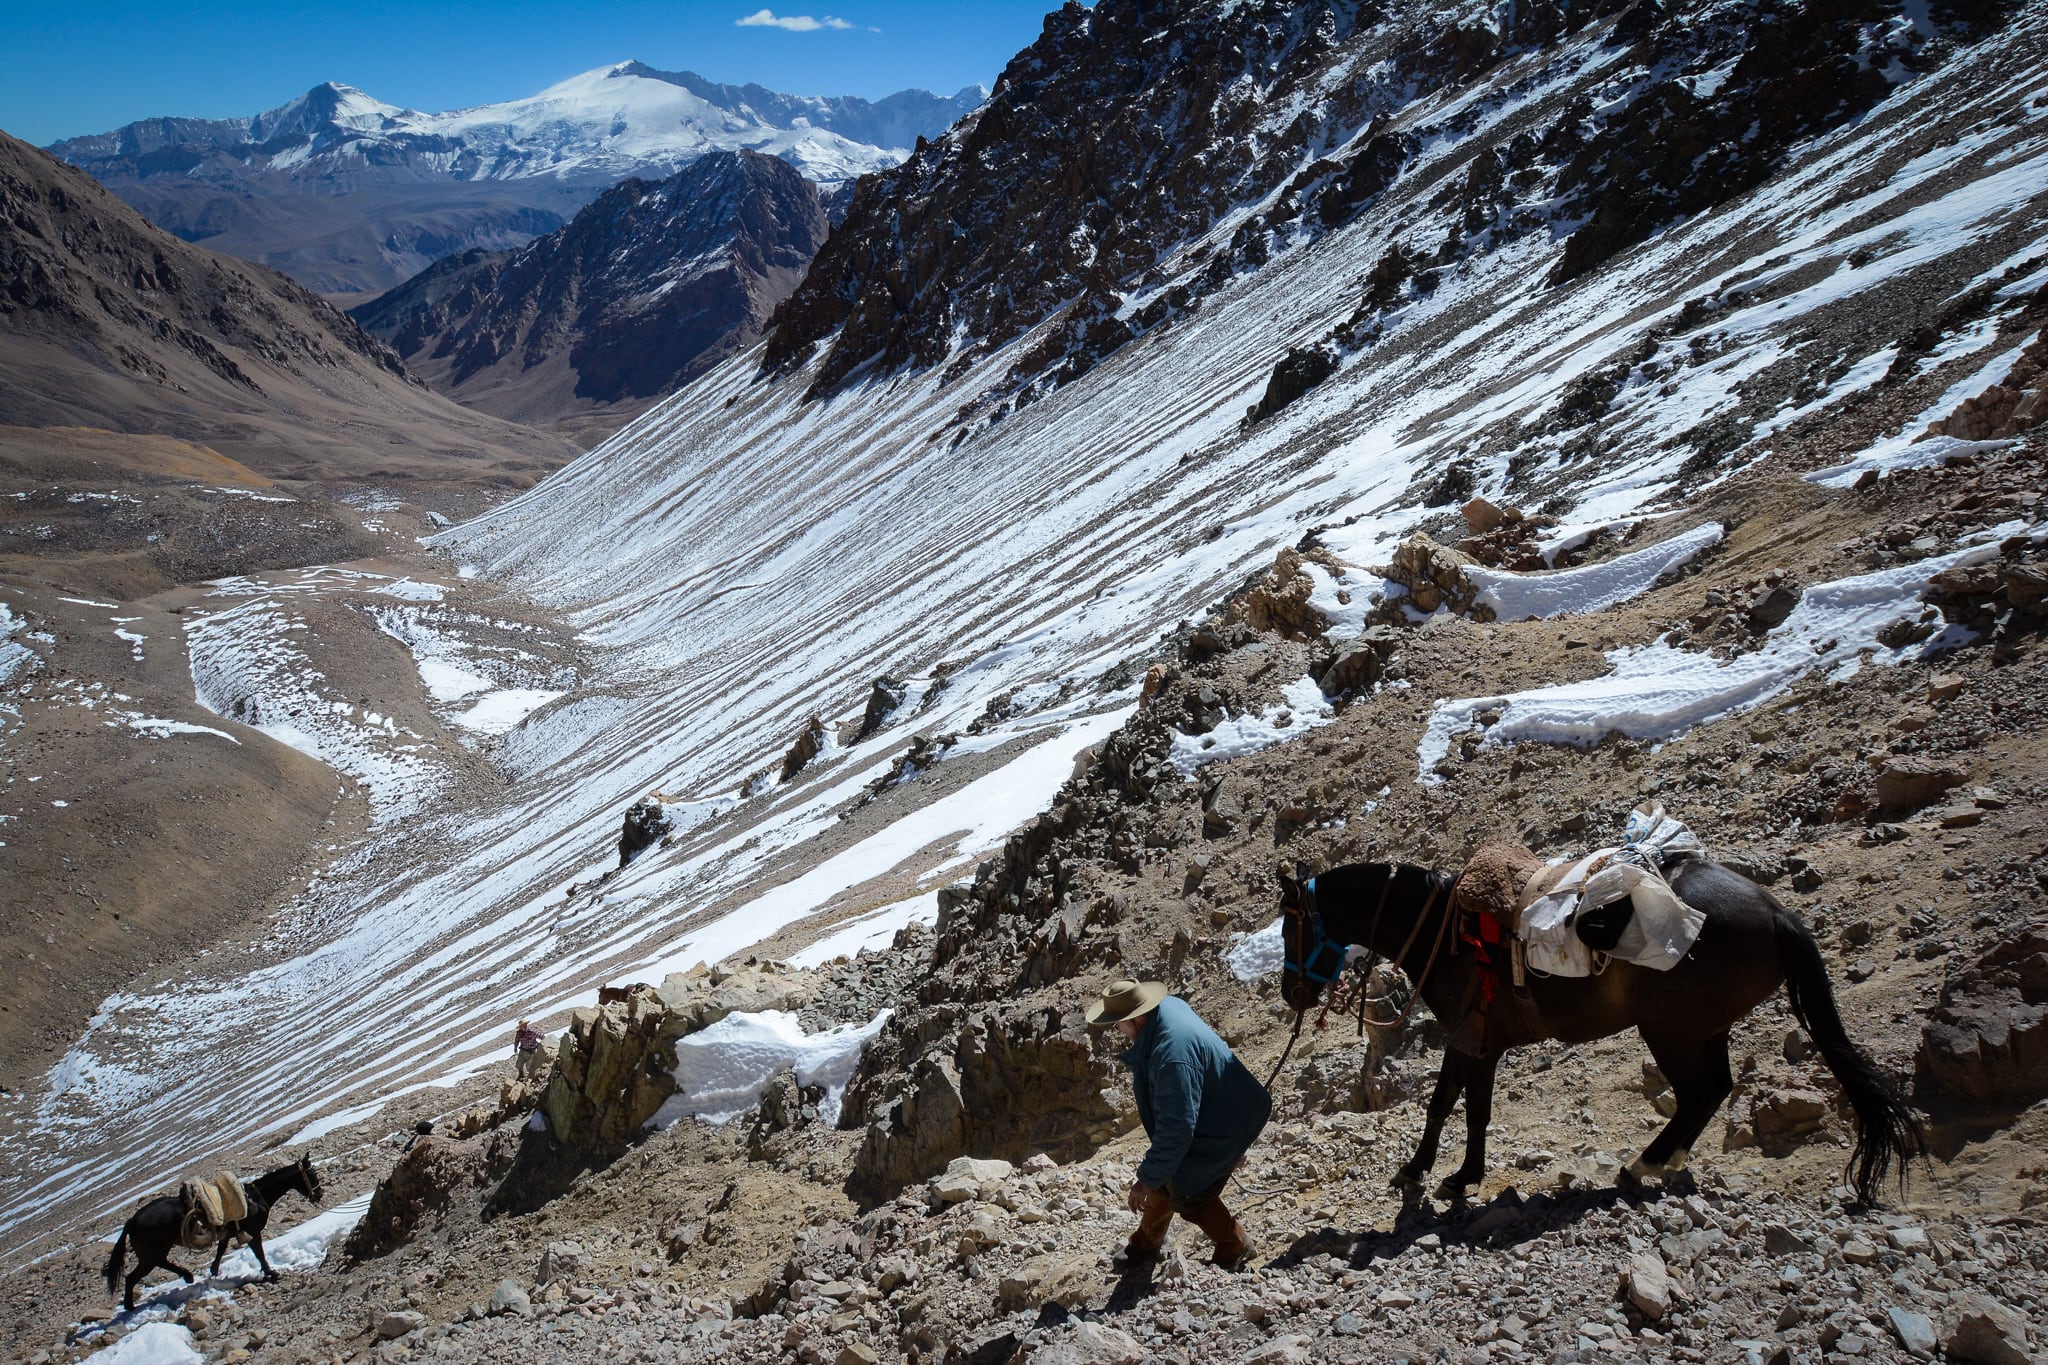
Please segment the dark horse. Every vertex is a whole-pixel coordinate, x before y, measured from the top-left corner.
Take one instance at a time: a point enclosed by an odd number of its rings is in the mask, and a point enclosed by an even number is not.
[[[182,1193],[147,1200],[123,1227],[104,1270],[109,1292],[122,1288],[121,1271],[131,1241],[136,1255],[136,1267],[127,1275],[123,1297],[124,1308],[133,1310],[136,1286],[151,1269],[161,1267],[179,1274],[187,1284],[195,1281],[193,1273],[168,1258],[173,1247],[179,1245],[184,1222],[191,1209],[190,1197]],[[321,1179],[309,1157],[303,1155],[298,1162],[273,1170],[243,1185],[248,1210],[242,1219],[217,1230],[217,1241],[211,1273],[218,1276],[225,1253],[233,1240],[249,1240],[266,1281],[277,1279],[265,1256],[262,1238],[271,1207],[283,1196],[296,1190],[317,1206],[323,1198]]]
[[[1596,977],[1529,977],[1526,996],[1497,977],[1476,1052],[1446,1049],[1431,1099],[1420,1147],[1396,1177],[1396,1185],[1417,1191],[1435,1161],[1442,1127],[1461,1093],[1466,1101],[1467,1137],[1464,1161],[1437,1189],[1438,1198],[1455,1198],[1482,1179],[1497,1064],[1506,1048],[1546,1039],[1580,1044],[1635,1027],[1675,1091],[1676,1113],[1623,1174],[1628,1181],[1681,1170],[1693,1144],[1732,1088],[1728,1042],[1731,1027],[1784,984],[1794,1013],[1842,1087],[1856,1118],[1856,1141],[1850,1160],[1857,1199],[1874,1203],[1896,1161],[1902,1185],[1908,1161],[1926,1150],[1921,1127],[1899,1093],[1845,1034],[1821,955],[1806,924],[1764,889],[1722,865],[1690,855],[1664,870],[1679,898],[1705,915],[1705,925],[1688,955],[1668,972],[1614,960]],[[1410,865],[1354,864],[1309,877],[1283,874],[1284,1000],[1299,1012],[1314,1004],[1354,943],[1396,962],[1446,1029],[1455,1027],[1482,993],[1478,956],[1452,921],[1455,877]]]

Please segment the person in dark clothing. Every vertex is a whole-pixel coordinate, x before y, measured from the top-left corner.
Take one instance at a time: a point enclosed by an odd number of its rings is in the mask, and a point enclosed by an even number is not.
[[[1194,1223],[1215,1242],[1214,1262],[1233,1269],[1242,1263],[1248,1248],[1244,1227],[1223,1204],[1220,1192],[1271,1115],[1271,1096],[1186,1002],[1169,995],[1161,982],[1118,981],[1085,1012],[1091,1026],[1113,1026],[1133,1044],[1119,1058],[1131,1070],[1137,1107],[1151,1144],[1128,1195],[1128,1207],[1141,1218],[1124,1251],[1127,1259],[1149,1258],[1160,1250],[1175,1212]]]

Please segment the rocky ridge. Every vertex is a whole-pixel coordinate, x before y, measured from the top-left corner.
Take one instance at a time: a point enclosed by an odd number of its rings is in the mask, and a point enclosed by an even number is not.
[[[616,424],[755,341],[773,305],[790,293],[827,231],[817,189],[784,161],[743,150],[709,153],[659,184],[631,178],[607,190],[562,228],[518,250],[454,254],[350,314],[369,331],[392,345],[413,369],[445,393],[493,415],[530,422],[599,410]]]
[[[1070,1],[1004,72],[987,104],[897,168],[864,179],[812,273],[776,314],[763,365],[784,372],[819,357],[807,374],[812,395],[834,392],[852,377],[943,365],[949,380],[1043,323],[1039,337],[959,410],[963,433],[1080,376],[1134,338],[1200,309],[1204,297],[1283,253],[1305,248],[1369,210],[1400,220],[1398,236],[1368,276],[1355,313],[1319,344],[1290,349],[1247,421],[1268,417],[1398,326],[1404,304],[1428,295],[1447,271],[1539,232],[1565,241],[1551,282],[1570,281],[1671,223],[1715,207],[1768,179],[1793,144],[1844,123],[1937,62],[1951,35],[2000,23],[2008,9],[1938,6],[1921,26],[1889,3],[1836,5],[1544,3],[1499,10],[1415,7],[1397,13],[1344,0],[1211,6],[1110,1],[1088,10]]]
[[[192,442],[267,477],[373,474],[419,463],[527,470],[527,479],[564,461],[568,450],[559,441],[472,413],[429,393],[389,347],[300,285],[279,274],[186,244],[148,223],[84,173],[0,134],[0,357],[0,422],[19,428],[95,428]]]

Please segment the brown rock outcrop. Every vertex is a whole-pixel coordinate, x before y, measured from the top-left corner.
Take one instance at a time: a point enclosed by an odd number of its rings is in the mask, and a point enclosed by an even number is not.
[[[736,969],[701,967],[665,978],[660,988],[640,983],[602,991],[598,1008],[576,1010],[541,1104],[556,1141],[590,1150],[605,1150],[625,1143],[657,1112],[674,1091],[675,1041],[737,1012],[792,1008],[808,997],[814,984],[809,974],[770,967]]]
[[[1939,1001],[1923,1031],[1916,1059],[1918,1078],[1945,1094],[1973,1103],[2024,1106],[2048,1095],[2048,922],[2033,920],[1962,967],[1950,970]]]
[[[1942,434],[1965,440],[1991,440],[2015,437],[2037,426],[2048,413],[2048,396],[2044,396],[2044,384],[2048,379],[2048,331],[2044,333],[2025,349],[2002,381],[1963,401],[1949,416],[1929,427],[1928,434]]]
[[[1910,812],[1928,805],[1950,790],[1968,780],[1968,770],[1953,760],[1921,755],[1904,755],[1887,760],[1876,776],[1876,790],[1879,801],[1887,811]]]
[[[1456,550],[1442,545],[1420,531],[1408,537],[1395,551],[1390,564],[1376,571],[1406,590],[1403,597],[1389,601],[1384,610],[1402,620],[1400,608],[1408,605],[1427,614],[1446,606],[1457,612],[1472,612],[1478,619],[1491,619],[1490,609],[1473,607],[1476,589],[1464,571],[1472,561]]]
[[[1061,1029],[1057,1018],[1025,1016],[999,1020],[991,1018],[960,1027],[948,1046],[945,1038],[923,1047],[913,1033],[885,1034],[869,1050],[846,1098],[847,1111],[871,1115],[854,1168],[853,1185],[867,1193],[885,1194],[933,1175],[961,1155],[1000,1155],[1019,1162],[1036,1153],[1077,1156],[1122,1130],[1127,1119],[1102,1094],[1114,1082],[1114,1063],[1097,1057],[1092,1041],[1076,1029]],[[889,1082],[895,1056],[922,1050],[907,1082]]]
[[[1304,556],[1289,546],[1280,551],[1273,566],[1259,583],[1231,606],[1231,619],[1243,622],[1255,631],[1280,634],[1292,639],[1305,639],[1320,636],[1328,627],[1328,621],[1308,603],[1314,589],[1313,581],[1303,569]]]
[[[449,1204],[454,1188],[470,1179],[476,1164],[476,1150],[470,1145],[424,1135],[416,1139],[373,1193],[368,1210],[343,1243],[344,1255],[357,1260],[381,1256],[411,1240],[428,1217]]]

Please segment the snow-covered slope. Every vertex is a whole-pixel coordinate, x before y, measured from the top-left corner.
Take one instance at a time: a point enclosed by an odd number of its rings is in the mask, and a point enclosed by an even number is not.
[[[812,180],[835,182],[897,163],[921,135],[934,135],[981,100],[978,86],[948,98],[907,90],[882,101],[787,96],[755,86],[733,87],[628,61],[578,74],[529,97],[441,113],[398,108],[342,83],[326,83],[274,110],[247,118],[223,120],[157,119],[53,144],[49,150],[107,180],[169,174],[202,178],[273,171],[298,179],[346,177],[499,180],[531,177],[605,185],[630,174],[663,179],[707,151],[747,149],[786,160]]]
[[[1978,38],[1920,34],[1946,53],[1899,69],[1866,114],[1784,148],[1752,187],[1559,278],[1573,217],[1498,233],[1400,272],[1382,269],[1468,222],[1472,163],[1567,109],[1615,110],[1645,87],[1635,38],[1595,19],[1380,112],[1355,135],[1412,138],[1403,168],[1371,204],[1308,229],[1276,211],[1293,175],[1278,176],[1157,249],[1187,263],[1224,259],[1195,307],[1172,310],[1020,403],[1018,362],[1064,345],[1070,319],[1054,308],[1006,335],[953,334],[950,350],[842,366],[828,344],[787,349],[779,378],[745,355],[710,373],[520,500],[440,538],[451,556],[568,612],[606,662],[602,683],[536,714],[510,738],[508,799],[485,815],[415,821],[309,899],[278,963],[240,979],[113,1000],[65,1065],[66,1088],[14,1137],[2,1236],[82,1184],[108,1209],[198,1152],[256,1132],[287,1138],[317,1113],[494,1058],[508,1019],[588,999],[598,986],[740,951],[854,888],[858,910],[895,902],[967,866],[1055,791],[1074,752],[1114,727],[1161,632],[1200,613],[1305,535],[1363,565],[1434,514],[1445,480],[1585,523],[1650,516],[1774,441],[1887,386],[1927,374],[1939,400],[1908,413],[1879,458],[1913,458],[1905,439],[2009,367],[2018,315],[2047,280],[2048,6],[2034,3]],[[965,733],[942,763],[975,763],[977,777],[842,822],[838,814],[920,734]],[[914,679],[917,696],[868,739],[832,744],[792,781],[768,775],[808,716],[855,721],[878,674]],[[679,835],[606,882],[622,807],[652,788],[694,803]],[[1244,420],[1289,351],[1315,347],[1336,361],[1328,377],[1254,424]],[[1363,39],[1320,45],[1302,89],[1335,89],[1371,78],[1380,51]],[[945,290],[944,275],[905,278],[882,260],[854,302]],[[67,1133],[110,1132],[119,1155],[87,1170],[61,1156]],[[1156,286],[1144,272],[1100,297],[1136,315]],[[1305,111],[1283,104],[1243,126],[1250,138]],[[1541,216],[1550,193],[1539,176],[1511,206]],[[1455,17],[1473,33],[1494,20],[1478,9]],[[1248,24],[1289,5],[1233,9]],[[1104,3],[1123,22],[1142,7]]]

